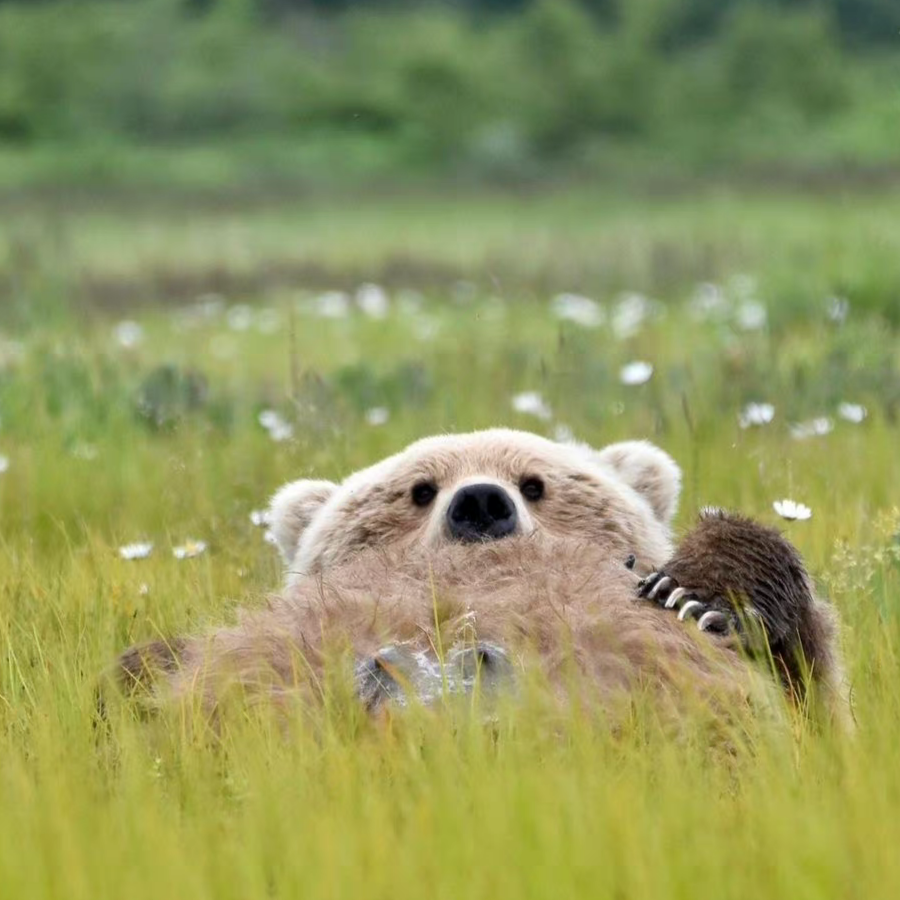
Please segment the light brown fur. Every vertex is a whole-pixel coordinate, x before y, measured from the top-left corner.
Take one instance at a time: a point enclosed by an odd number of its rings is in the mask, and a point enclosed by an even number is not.
[[[669,523],[680,491],[680,470],[664,452],[646,442],[627,442],[596,451],[584,445],[556,443],[531,433],[497,429],[467,434],[438,436],[417,441],[401,452],[351,476],[327,494],[321,482],[297,482],[280,490],[273,505],[276,533],[287,537],[278,541],[293,579],[342,563],[362,548],[427,546],[434,549],[448,541],[441,522],[454,491],[469,482],[490,482],[502,486],[515,500],[525,535],[535,531],[557,537],[575,537],[603,545],[611,554],[623,557],[633,551],[646,571],[662,562],[671,551]],[[433,481],[439,488],[438,498],[428,509],[419,509],[410,502],[410,488],[419,481]],[[538,475],[546,484],[546,494],[539,504],[527,504],[517,490],[522,478]],[[293,492],[300,498],[295,519],[310,522],[305,531],[278,527],[291,510],[281,500]],[[323,498],[317,514],[311,514],[309,496]]]
[[[366,552],[321,578],[304,580],[273,597],[265,609],[244,614],[238,624],[178,642],[178,669],[168,663],[169,654],[144,654],[152,664],[161,655],[168,660],[165,669],[147,670],[150,703],[199,698],[208,714],[237,689],[244,701],[303,697],[317,703],[328,660],[341,659],[349,683],[354,662],[389,644],[406,643],[412,649],[431,650],[488,640],[505,648],[519,676],[536,667],[559,700],[571,699],[573,689],[584,702],[602,705],[609,713],[626,707],[636,693],[648,694],[675,708],[699,702],[737,711],[772,698],[763,679],[726,642],[687,628],[670,616],[633,597],[637,577],[598,547],[572,540],[526,537],[472,547],[449,545],[424,557],[420,552]]]

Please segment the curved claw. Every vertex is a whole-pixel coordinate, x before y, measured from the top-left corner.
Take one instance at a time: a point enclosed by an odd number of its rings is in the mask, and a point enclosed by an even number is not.
[[[699,600],[691,599],[684,603],[679,612],[677,617],[679,621],[683,621],[689,616],[695,618],[702,614],[705,608],[705,606]]]
[[[638,582],[637,589],[638,597],[647,598],[649,593],[663,576],[661,572],[652,572]]]
[[[698,628],[702,631],[708,631],[715,634],[726,634],[732,630],[731,619],[727,614],[719,610],[708,610],[699,617],[698,622]]]
[[[742,630],[741,624],[732,613],[717,607],[722,604],[710,602],[711,597],[702,601],[696,590],[679,586],[676,580],[662,571],[655,571],[638,582],[637,592],[639,597],[653,601],[666,610],[677,611],[678,621],[696,620],[700,631],[723,635]],[[745,611],[749,618],[759,614],[751,607],[747,607]]]

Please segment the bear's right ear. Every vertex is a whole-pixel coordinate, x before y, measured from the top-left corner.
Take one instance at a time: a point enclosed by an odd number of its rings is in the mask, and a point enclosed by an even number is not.
[[[272,533],[286,563],[290,564],[295,557],[300,538],[319,510],[333,494],[337,487],[334,482],[315,480],[300,480],[285,485],[275,494],[270,502],[269,511]]]

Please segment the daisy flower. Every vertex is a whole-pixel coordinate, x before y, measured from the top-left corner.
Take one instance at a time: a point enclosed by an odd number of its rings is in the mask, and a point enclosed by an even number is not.
[[[785,499],[773,502],[773,508],[778,515],[789,521],[799,521],[811,519],[812,514],[811,509],[807,506],[790,499]]]

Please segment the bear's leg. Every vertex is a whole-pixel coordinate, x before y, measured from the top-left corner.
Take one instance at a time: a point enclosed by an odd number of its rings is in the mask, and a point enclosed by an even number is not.
[[[181,658],[187,643],[184,639],[176,638],[169,640],[158,640],[133,646],[120,655],[113,673],[114,680],[125,695],[133,697],[138,692],[152,692],[155,682],[161,677],[174,674],[181,666]]]
[[[831,692],[840,693],[840,666],[834,612],[815,597],[812,585],[798,551],[780,533],[744,517],[715,509],[705,510],[696,526],[682,541],[671,559],[661,569],[639,582],[638,595],[676,613],[681,621],[695,620],[700,630],[722,635],[734,635],[750,655],[760,656],[769,653],[785,685],[798,698],[803,699],[812,680]]]

